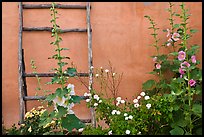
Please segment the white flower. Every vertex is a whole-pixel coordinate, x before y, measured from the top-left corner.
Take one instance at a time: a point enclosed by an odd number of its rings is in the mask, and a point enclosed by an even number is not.
[[[128,114],[126,113],[124,113],[125,118]]]
[[[126,134],[130,134],[130,130],[126,130]]]
[[[103,69],[103,67],[100,67],[100,69]]]
[[[138,108],[139,106],[139,104],[137,103],[133,105],[135,106],[133,107]]]
[[[68,114],[74,114],[74,111],[70,109],[68,110]]]
[[[66,98],[63,96],[62,98],[58,96],[53,100],[54,104],[58,104],[60,106],[64,106],[65,104]]]
[[[119,101],[121,100],[121,97],[117,97],[116,100]]]
[[[32,131],[31,125],[28,130],[29,132],[33,132]]]
[[[85,92],[84,94],[85,98],[87,96],[87,92]]]
[[[85,129],[83,128],[78,129],[79,132],[81,132]]]
[[[149,96],[145,96],[144,99],[147,100],[151,98]]]
[[[128,118],[131,119],[134,117],[131,115],[130,114]]]
[[[147,104],[146,107],[149,109],[151,106],[151,104]]]
[[[111,114],[114,115],[117,111],[118,110],[112,110]]]
[[[119,111],[117,111],[116,114],[119,115],[122,113]]]
[[[120,102],[119,100],[116,104],[117,107],[120,103]]]
[[[138,103],[138,99],[134,99],[133,102],[134,103]]]
[[[141,134],[140,130],[137,134],[137,135],[141,135]]]
[[[103,102],[101,101],[103,100],[99,100],[99,103]]]
[[[125,120],[128,120],[129,118],[130,117],[125,117]]]
[[[73,102],[71,103],[67,106],[69,109],[73,109],[71,108],[74,107],[74,103]]]
[[[100,75],[98,74],[94,75],[97,77]]]
[[[92,66],[89,68],[93,69],[95,67]]]
[[[125,104],[125,100],[124,100],[119,101],[123,104],[124,102]]]
[[[99,96],[98,95],[94,95],[94,100],[95,98],[98,102],[99,99]]]
[[[91,99],[86,99],[86,102],[90,102]]]
[[[71,89],[70,94],[71,95],[75,95],[74,86],[73,84],[68,84],[67,89]]]
[[[113,73],[112,76],[115,76],[116,74],[117,73]]]
[[[87,96],[91,96],[91,93],[87,93]]]
[[[108,135],[112,135],[112,131],[111,129],[108,133]]]
[[[137,99],[139,100],[141,97],[142,96],[138,96]]]
[[[145,92],[141,92],[140,94],[141,96],[145,96]]]
[[[110,71],[107,69],[104,71],[107,73]]]
[[[94,103],[95,108],[97,105],[98,107],[98,103]]]

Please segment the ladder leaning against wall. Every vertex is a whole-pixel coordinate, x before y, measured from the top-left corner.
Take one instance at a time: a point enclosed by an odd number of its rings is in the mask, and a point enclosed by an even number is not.
[[[36,75],[39,77],[52,77],[56,75],[55,73],[39,73],[35,74],[31,73],[30,74],[25,72],[24,55],[23,45],[22,41],[23,35],[23,31],[47,31],[51,32],[52,31],[52,27],[24,27],[23,24],[23,9],[47,9],[51,8],[52,4],[37,4],[39,5],[33,4],[24,4],[21,2],[19,2],[19,33],[18,54],[18,68],[19,76],[18,81],[19,85],[20,115],[20,124],[23,123],[25,114],[27,110],[27,107],[26,102],[28,101],[44,99],[47,97],[43,96],[27,96],[26,76],[27,77],[36,77]],[[57,4],[56,3],[55,8],[68,9],[79,9],[86,10],[86,20],[87,28],[83,29],[78,28],[66,29],[62,29],[61,33],[76,32],[86,32],[88,37],[88,69],[89,67],[88,73],[77,73],[76,75],[80,77],[89,77],[89,92],[91,92],[93,80],[93,68],[90,66],[93,66],[92,51],[92,31],[90,21],[90,11],[91,7],[90,2],[87,2],[86,5],[73,5]],[[90,123],[95,127],[96,125],[94,108],[90,108],[91,115],[91,119],[81,119],[82,122],[86,123]],[[80,96],[84,99],[86,98],[82,96]],[[68,73],[67,76],[69,76]]]

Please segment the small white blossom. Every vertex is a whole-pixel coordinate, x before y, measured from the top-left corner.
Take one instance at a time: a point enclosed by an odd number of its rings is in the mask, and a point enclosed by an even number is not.
[[[91,93],[87,93],[87,96],[91,96]]]
[[[130,114],[128,118],[130,119],[133,119],[133,116],[131,115]]]
[[[114,115],[117,111],[118,110],[112,110],[111,114]]]
[[[122,113],[119,111],[117,111],[116,114],[119,115]]]
[[[117,73],[113,73],[112,76],[115,76],[116,74]]]
[[[111,129],[108,133],[108,135],[112,135],[112,131]]]
[[[117,107],[120,103],[120,102],[119,100],[116,104]]]
[[[141,96],[145,96],[145,92],[141,92],[140,94]]]
[[[128,114],[126,113],[124,113],[125,118]]]
[[[81,132],[85,129],[83,128],[78,129],[79,132]]]
[[[97,77],[100,75],[98,74],[94,75]]]
[[[74,111],[70,109],[68,110],[68,114],[74,114]]]
[[[128,120],[129,118],[130,117],[125,117],[125,120]]]
[[[99,103],[102,103],[102,100],[99,100]]]
[[[130,134],[130,130],[126,130],[126,134]]]
[[[95,67],[92,66],[89,68],[93,69]]]
[[[97,105],[98,107],[98,103],[94,103],[95,108]]]
[[[137,103],[133,105],[135,106],[133,107],[138,108],[139,106],[139,104]]]
[[[133,102],[134,103],[138,103],[138,99],[134,99]]]
[[[124,100],[119,101],[123,104],[124,102],[125,104],[125,100]]]
[[[87,92],[85,92],[84,94],[85,98],[87,96]]]
[[[141,134],[140,130],[137,134],[137,135],[141,135]]]
[[[98,95],[94,95],[94,99],[99,100],[99,96]]]
[[[147,104],[146,107],[149,109],[151,106],[151,104]]]
[[[107,69],[104,71],[107,73],[110,71]]]
[[[119,101],[121,100],[121,97],[117,97],[116,100]]]
[[[100,67],[100,69],[103,69],[103,67]]]
[[[141,96],[138,96],[137,98],[138,100],[141,99]]]
[[[29,132],[33,132],[32,131],[31,125],[28,130]]]
[[[151,98],[149,96],[145,96],[144,99],[147,100]]]
[[[68,84],[67,89],[71,89],[70,94],[71,95],[75,95],[74,86],[73,84]]]
[[[91,99],[86,99],[86,102],[90,102]]]

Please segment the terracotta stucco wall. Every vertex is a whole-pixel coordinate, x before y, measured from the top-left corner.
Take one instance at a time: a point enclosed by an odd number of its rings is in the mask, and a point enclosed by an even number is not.
[[[150,56],[156,54],[155,48],[148,46],[153,40],[149,34],[152,33],[147,28],[150,26],[148,21],[144,17],[144,15],[150,15],[158,24],[161,29],[159,35],[161,39],[161,43],[165,42],[166,38],[166,34],[161,30],[169,27],[169,23],[167,19],[170,15],[164,10],[168,7],[168,3],[161,3],[157,2],[153,3],[135,2],[136,3],[126,2],[112,2],[108,3],[101,2],[92,3],[91,16],[91,21],[93,32],[93,37],[92,41],[93,47],[93,62],[95,69],[100,67],[107,68],[109,59],[112,63],[114,68],[120,73],[124,73],[119,92],[119,96],[130,99],[139,92],[141,91],[142,83],[149,79],[154,77],[146,73],[153,69],[153,63]],[[18,73],[18,24],[18,3],[2,2],[2,27],[3,31],[2,36],[2,68],[3,77],[2,75],[2,111],[4,123],[7,128],[19,120],[19,108]],[[23,32],[23,47],[25,51],[25,58],[26,72],[32,72],[29,60],[34,59],[38,68],[38,72],[47,72],[57,63],[52,60],[47,60],[48,57],[54,54],[54,47],[48,44],[53,40],[48,32]],[[65,54],[71,58],[71,59],[77,67],[80,72],[87,72],[88,68],[87,45],[87,37],[86,33],[65,33],[67,34],[62,34],[63,42],[61,42],[61,47],[68,47],[70,50]],[[193,44],[197,44],[201,45],[200,51],[197,58],[201,61],[202,57],[201,51],[202,49],[202,21],[202,4],[198,2],[185,3],[186,4],[193,16],[191,16],[190,21],[191,27],[199,30],[188,43]],[[86,10],[68,10],[59,9],[58,12],[60,13],[58,23],[61,28],[71,28],[75,27],[86,28]],[[34,26],[51,26],[49,21],[51,18],[49,9],[38,10],[40,9],[24,10],[24,25],[29,27]],[[80,104],[75,106],[75,113],[81,118],[89,118],[90,116],[89,110],[86,108],[85,101]],[[35,78],[27,78],[28,95],[35,95],[37,82]],[[84,92],[87,92],[86,88],[74,79],[70,79],[70,83],[75,84],[75,90],[78,95],[83,95]],[[32,102],[28,101],[28,109],[41,104],[36,101]],[[57,86],[43,86],[47,89],[53,90]],[[50,78],[42,78],[42,83],[50,81]],[[69,4],[86,4],[84,3],[72,3]],[[176,3],[177,7],[181,3]],[[67,4],[66,2],[62,2],[62,4]],[[174,9],[179,11],[179,8]]]

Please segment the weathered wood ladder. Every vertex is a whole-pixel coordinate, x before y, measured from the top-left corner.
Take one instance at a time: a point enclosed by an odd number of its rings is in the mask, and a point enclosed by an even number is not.
[[[52,77],[56,74],[52,73],[39,73],[35,74],[31,73],[30,74],[25,72],[24,56],[24,52],[22,44],[23,31],[50,31],[51,33],[52,28],[50,27],[24,27],[23,24],[23,9],[47,9],[51,8],[52,4],[40,4],[36,5],[30,4],[24,4],[21,2],[19,2],[19,35],[18,54],[18,58],[19,64],[18,62],[19,76],[18,82],[19,84],[19,89],[20,109],[20,123],[23,123],[25,114],[27,112],[27,108],[26,101],[33,100],[38,100],[47,98],[44,96],[27,96],[26,76],[27,77],[36,77],[36,75],[39,77]],[[87,32],[88,38],[88,65],[89,69],[88,73],[78,73],[77,76],[82,77],[89,77],[89,92],[91,92],[92,85],[93,81],[93,68],[90,66],[93,66],[92,55],[92,31],[90,21],[90,11],[91,7],[90,2],[87,2],[86,5],[68,5],[56,4],[55,8],[68,9],[86,9],[86,18],[87,28],[85,29],[73,28],[75,29],[62,29],[62,33],[73,32]],[[85,123],[91,123],[95,128],[96,124],[95,117],[95,113],[93,108],[90,108],[91,114],[91,119],[80,119]],[[84,99],[86,98],[82,96],[80,96]]]

